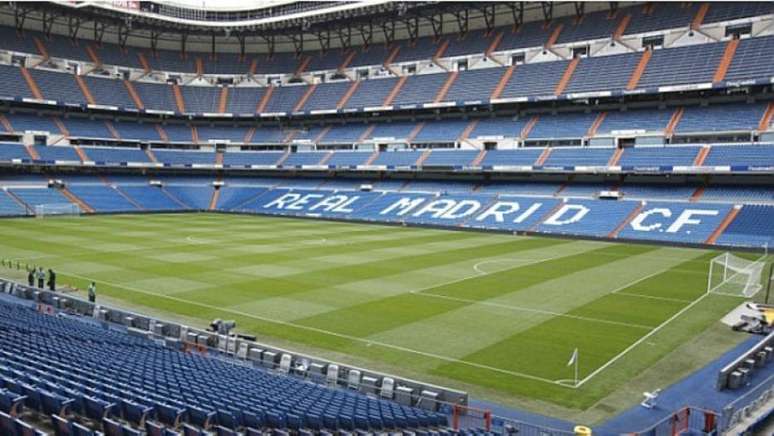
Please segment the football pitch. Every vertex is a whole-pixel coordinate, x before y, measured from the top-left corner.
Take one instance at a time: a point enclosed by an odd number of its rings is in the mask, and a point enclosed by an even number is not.
[[[238,331],[259,336],[259,340],[365,367],[469,391],[489,399],[514,398],[534,410],[583,410],[591,407],[658,363],[663,366],[683,348],[709,351],[700,359],[692,358],[690,365],[675,363],[674,373],[653,376],[654,383],[664,382],[722,352],[727,343],[744,339],[722,329],[722,344],[702,343],[708,329],[719,329],[719,319],[744,299],[706,293],[708,262],[719,251],[646,245],[269,217],[215,214],[161,214],[6,220],[0,221],[0,257],[57,270],[61,282],[84,289],[88,281],[96,281],[100,301],[204,327],[214,318],[237,320]],[[578,352],[578,379],[568,361],[576,348]]]

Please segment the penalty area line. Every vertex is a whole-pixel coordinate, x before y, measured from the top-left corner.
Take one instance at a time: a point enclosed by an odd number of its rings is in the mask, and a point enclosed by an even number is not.
[[[422,356],[450,363],[463,365],[491,371],[515,377],[528,379],[555,385],[571,387],[553,380],[525,373],[503,369],[486,365],[413,349],[401,346],[340,333],[280,320],[273,319],[228,308],[211,305],[204,303],[192,301],[172,296],[101,280],[96,280],[77,274],[63,272],[62,274],[81,279],[92,281],[142,294],[158,297],[181,303],[194,305],[208,309],[220,311],[279,325],[291,327],[362,343],[368,346],[376,346]]]

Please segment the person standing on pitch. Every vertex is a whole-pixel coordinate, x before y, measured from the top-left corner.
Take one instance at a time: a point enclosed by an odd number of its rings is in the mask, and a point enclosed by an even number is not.
[[[55,272],[51,269],[49,269],[48,272],[48,281],[47,285],[48,285],[50,291],[56,291],[56,276]]]
[[[95,303],[96,299],[96,286],[95,282],[91,282],[91,283],[88,288],[88,298],[90,303]]]
[[[29,266],[28,268],[28,277],[27,275],[28,285],[30,287],[34,287],[35,277],[35,268],[29,269]]]
[[[42,267],[39,267],[36,273],[37,283],[37,287],[41,289],[43,289],[46,276],[46,275]]]

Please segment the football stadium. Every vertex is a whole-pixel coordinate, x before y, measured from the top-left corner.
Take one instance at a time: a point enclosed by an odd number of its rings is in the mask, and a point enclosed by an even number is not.
[[[203,0],[137,1],[0,2],[0,377],[0,436],[409,435],[417,436],[774,435],[774,279],[774,10],[774,2],[548,2]]]

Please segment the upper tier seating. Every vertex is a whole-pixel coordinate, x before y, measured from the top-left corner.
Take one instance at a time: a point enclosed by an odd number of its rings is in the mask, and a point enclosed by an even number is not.
[[[345,81],[341,82],[324,83],[316,85],[315,90],[307,100],[301,110],[315,110],[336,109],[339,101],[344,95],[353,83],[350,81]]]
[[[84,147],[82,150],[88,158],[95,162],[117,163],[126,162],[141,162],[146,163],[150,162],[149,158],[146,153],[142,150],[135,148],[98,147]]]
[[[30,156],[24,146],[19,144],[12,144],[0,143],[0,161],[10,161],[14,159],[30,159]]]
[[[133,85],[144,105],[146,109],[177,111],[177,107],[171,85],[140,82],[134,82]]]
[[[578,138],[586,136],[587,132],[596,118],[597,113],[571,113],[569,114],[541,115],[538,121],[528,135],[528,139],[551,138]]]
[[[619,19],[622,15],[616,14],[612,17],[609,11],[599,11],[585,14],[582,20],[578,20],[573,17],[565,17],[561,20],[563,23],[563,27],[556,42],[558,44],[567,42],[591,40],[603,38],[609,38],[614,32],[620,20]]]
[[[543,165],[545,166],[606,166],[613,153],[613,148],[559,148],[553,149],[548,158]]]
[[[725,48],[725,43],[711,43],[655,50],[638,83],[637,88],[643,88],[692,83],[703,83],[712,82],[717,67],[723,55]]]
[[[500,97],[506,98],[553,95],[558,84],[564,73],[570,61],[554,61],[552,62],[543,62],[518,65],[506,85]]]
[[[242,143],[246,134],[247,128],[243,127],[229,126],[196,126],[197,131],[198,133],[199,141],[205,143],[209,140],[228,140],[234,143]]]
[[[688,166],[692,165],[699,151],[699,147],[667,147],[660,146],[656,147],[638,147],[626,148],[619,162],[619,166],[658,166],[662,165],[669,166],[673,166],[677,165],[684,166]]]
[[[774,189],[768,186],[735,186],[711,185],[704,190],[701,196],[702,201],[715,201],[749,203],[765,203],[774,204]]]
[[[221,87],[203,86],[180,86],[184,100],[186,112],[205,113],[217,113],[218,101],[220,94]]]
[[[454,142],[460,137],[469,123],[467,120],[441,120],[432,122],[426,122],[414,139],[414,142]]]
[[[423,162],[423,166],[431,166],[435,165],[442,166],[463,166],[468,165],[478,156],[478,151],[472,150],[455,151],[442,149],[440,150],[434,150],[427,159]]]
[[[704,166],[744,165],[766,167],[774,167],[774,146],[768,145],[760,145],[758,146],[713,146],[704,162]]]
[[[600,125],[597,131],[597,136],[606,134],[610,134],[615,131],[638,130],[643,130],[649,132],[661,132],[665,130],[675,109],[669,108],[664,109],[632,109],[624,111],[609,111]]]
[[[99,138],[112,138],[112,136],[106,125],[104,120],[91,120],[83,118],[61,118],[68,132],[70,137]]]
[[[133,108],[136,106],[129,95],[124,84],[113,79],[88,76],[83,76],[83,79],[89,89],[97,104],[104,105]]]
[[[382,106],[387,97],[398,82],[397,78],[387,78],[385,79],[375,79],[362,81],[355,92],[344,107],[349,108],[378,107]]]
[[[309,86],[307,85],[297,86],[284,86],[276,87],[271,97],[268,102],[265,112],[292,112],[294,109],[296,104],[307,91]]]
[[[354,125],[331,126],[331,128],[322,139],[323,143],[356,143],[366,131],[369,125],[363,124],[356,124]]]
[[[20,72],[19,68],[12,66],[0,65],[0,79],[4,85],[2,91],[0,91],[1,95],[11,98],[35,98]]]
[[[618,12],[621,16],[626,13],[632,14],[632,19],[624,32],[628,35],[642,33],[671,28],[684,28],[688,27],[695,15],[699,5],[695,3],[686,5],[682,3],[662,2],[652,4],[652,11],[646,11],[643,5],[638,5],[627,8]]]
[[[165,163],[174,165],[195,164],[207,164],[211,165],[215,163],[215,153],[211,152],[185,151],[177,151],[158,149],[154,149],[153,152],[159,161]]]
[[[707,106],[687,106],[676,129],[676,133],[691,132],[724,131],[738,130],[743,131],[749,131],[757,129],[760,120],[766,109],[766,104],[758,103],[754,104],[738,104]]]
[[[338,151],[328,160],[327,165],[340,167],[364,165],[373,154],[368,152],[352,152]]]
[[[214,59],[210,53],[191,53],[191,57],[201,59],[203,64],[205,74],[246,74],[249,70],[251,60],[246,58],[242,59],[238,53],[217,53]]]
[[[549,96],[559,92],[566,94],[624,90],[643,54],[637,53],[596,56],[581,58],[565,86],[558,87],[570,62],[566,60],[537,62],[513,66],[513,73],[498,96],[502,99],[525,97]],[[468,102],[486,102],[507,70],[500,66],[449,73],[409,75],[390,103],[387,98],[400,80],[394,77],[361,80],[343,108],[379,107],[387,103],[399,106],[431,103],[439,96],[443,101]],[[712,82],[728,43],[724,41],[655,49],[636,88],[652,88],[661,86]],[[221,86],[180,85],[183,108],[179,107],[172,86],[164,83],[132,82],[145,109],[207,113],[220,113]],[[264,112],[291,112],[295,110],[334,110],[353,84],[349,81],[318,84],[304,103],[303,98],[312,85],[300,84],[277,86],[263,108]],[[769,79],[774,73],[774,35],[741,39],[724,80]],[[75,104],[87,104],[87,99],[71,73],[31,69],[29,73],[46,99]],[[97,104],[131,108],[136,106],[122,80],[100,77],[82,76],[83,81]],[[244,83],[257,85],[229,87],[223,108],[224,112],[251,114],[256,112],[267,89],[248,80]],[[18,69],[10,66],[0,66],[0,77],[6,80],[6,97],[32,98],[32,92]],[[438,93],[453,73],[457,76],[444,95]]]
[[[545,25],[542,21],[533,21],[522,24],[515,32],[510,25],[498,27],[488,36],[482,31],[471,31],[461,39],[455,34],[446,34],[437,42],[431,37],[422,37],[414,44],[408,41],[398,41],[391,48],[381,44],[353,48],[355,55],[349,66],[381,65],[396,45],[399,49],[395,63],[433,58],[443,40],[449,43],[443,56],[455,56],[482,53],[488,48],[497,34],[504,34],[496,50],[506,50],[543,46],[557,27],[561,26],[556,43],[560,44],[609,37],[627,15],[632,16],[624,33],[629,35],[673,28],[687,28],[698,11],[699,3],[655,3],[650,10],[641,4],[620,9],[614,15],[606,11],[586,13],[579,21],[574,16],[560,17]],[[349,53],[340,49],[332,49],[324,54],[318,51],[304,53],[299,59],[294,53],[275,53],[270,59],[265,55],[247,55],[242,60],[237,53],[219,53],[214,60],[209,53],[189,52],[183,57],[179,51],[158,49],[155,54],[150,48],[123,47],[108,43],[96,44],[90,41],[78,39],[74,44],[67,36],[52,34],[50,38],[38,32],[28,31],[19,37],[13,28],[4,26],[0,31],[7,48],[18,52],[39,54],[33,38],[38,38],[45,44],[51,56],[92,62],[85,48],[90,45],[103,64],[142,68],[139,58],[141,53],[153,69],[192,73],[196,72],[196,59],[202,59],[205,73],[232,74],[247,74],[254,62],[256,74],[293,73],[303,59],[309,57],[308,71],[332,70],[341,66]],[[711,2],[702,22],[709,23],[767,14],[774,10],[770,2]]]
[[[543,149],[535,148],[531,149],[507,150],[495,150],[487,152],[484,159],[481,163],[482,166],[531,166],[536,163],[537,160],[543,151]]]
[[[579,93],[591,91],[601,91],[625,89],[641,57],[640,53],[581,58],[566,89],[565,93]]]
[[[529,116],[515,120],[508,118],[490,118],[480,119],[468,137],[475,138],[490,137],[495,138],[501,137],[516,138],[520,137],[522,131],[529,119]]]
[[[280,152],[256,152],[251,153],[245,152],[229,152],[224,154],[224,164],[227,165],[237,166],[260,165],[272,165],[276,164],[284,153]]]
[[[122,139],[129,139],[147,141],[158,141],[161,139],[154,123],[140,123],[129,121],[125,121],[123,122],[113,122],[113,125]]]
[[[774,35],[754,38],[744,39],[740,41],[731,63],[725,77],[725,80],[741,80],[753,78],[770,77],[774,76],[774,63],[770,58],[771,54],[774,50]],[[738,2],[742,4],[746,4],[749,2]],[[770,2],[762,2],[761,4],[768,3]]]
[[[230,429],[249,427],[259,431],[268,428],[296,430],[301,428],[339,430],[415,429],[448,425],[445,416],[348,391],[332,389],[290,377],[274,375],[257,368],[233,364],[219,359],[171,350],[148,339],[129,336],[125,333],[75,319],[42,315],[28,308],[0,302],[0,327],[5,333],[1,338],[0,368],[3,384],[15,391],[29,386],[29,391],[52,390],[61,398],[75,400],[73,408],[80,414],[88,416],[103,413],[110,417],[123,409],[141,413],[126,413],[130,422],[147,413],[164,424],[176,425],[183,421],[199,426],[207,420]]]
[[[417,75],[409,76],[393,102],[396,105],[403,105],[425,103],[434,101],[436,95],[447,79],[448,74],[426,74],[424,75]]]
[[[74,148],[63,146],[36,146],[35,149],[42,160],[51,161],[71,161],[80,162],[80,159]]]
[[[407,138],[416,126],[416,123],[412,122],[394,122],[390,123],[379,123],[375,125],[375,127],[369,136],[369,138],[393,138],[398,139]]]
[[[165,131],[170,142],[187,142],[189,143],[194,141],[194,133],[189,125],[179,124],[167,124],[161,127]]]
[[[78,86],[73,75],[65,73],[35,69],[30,69],[29,71],[45,99],[56,100],[64,102],[82,104],[88,104],[88,102]],[[119,81],[114,83],[118,85]]]
[[[226,112],[230,113],[249,114],[253,114],[257,112],[258,105],[261,100],[262,99],[267,88],[263,87],[233,87],[229,89],[229,96],[226,107]]]
[[[422,152],[413,150],[409,150],[405,151],[387,152],[380,153],[372,165],[401,166],[414,166],[421,155]]]
[[[316,152],[299,152],[295,153],[291,153],[287,159],[281,164],[284,166],[292,166],[315,165],[319,165],[326,153]]]
[[[452,85],[449,89],[443,101],[461,101],[488,100],[503,74],[505,69],[501,68],[486,68],[466,71],[460,71]]]

